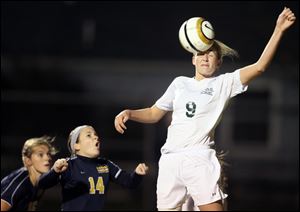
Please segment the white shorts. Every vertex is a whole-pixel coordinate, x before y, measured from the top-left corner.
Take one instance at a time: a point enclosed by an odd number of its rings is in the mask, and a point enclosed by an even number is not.
[[[162,154],[162,155],[159,161],[159,170],[157,184],[157,208],[171,209],[183,204],[187,197],[187,192],[192,197],[196,206],[204,205],[226,198],[228,195],[222,192],[217,183],[219,179],[221,171],[221,168],[214,149],[204,148],[199,148],[181,152]]]

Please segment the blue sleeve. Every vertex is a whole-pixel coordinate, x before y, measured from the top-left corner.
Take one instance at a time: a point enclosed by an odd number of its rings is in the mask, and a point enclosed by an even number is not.
[[[18,202],[20,198],[19,191],[21,190],[21,186],[16,182],[11,181],[13,182],[12,183],[4,187],[3,187],[1,183],[1,199],[5,200],[12,208],[14,204],[12,203]]]
[[[28,187],[28,183],[29,179],[28,172],[25,168],[22,168],[12,173],[1,180],[1,199],[5,200],[12,207],[24,198],[24,191],[26,192],[31,189]]]
[[[59,182],[60,178],[60,173],[57,173],[52,169],[46,173],[44,173],[44,174],[40,176],[38,183],[38,187],[42,189],[47,189],[54,186]]]
[[[117,165],[111,161],[108,161],[108,164],[110,173],[110,177],[112,181],[127,188],[128,188],[132,189],[137,187],[141,182],[144,176],[136,174],[134,170],[132,173],[129,173],[124,170],[123,170]]]

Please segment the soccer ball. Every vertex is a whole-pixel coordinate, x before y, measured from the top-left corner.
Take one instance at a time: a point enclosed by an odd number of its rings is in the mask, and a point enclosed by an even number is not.
[[[201,17],[192,17],[183,23],[180,28],[179,33],[179,40],[183,48],[188,51],[194,54],[198,52],[203,52],[209,49],[213,44],[215,35],[214,30],[210,22]]]

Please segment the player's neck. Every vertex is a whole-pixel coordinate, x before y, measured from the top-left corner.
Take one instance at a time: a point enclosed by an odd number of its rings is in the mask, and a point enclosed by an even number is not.
[[[32,184],[33,185],[35,186],[37,184],[38,180],[41,175],[42,174],[38,172],[33,168],[29,169],[28,170],[29,174],[29,178]]]

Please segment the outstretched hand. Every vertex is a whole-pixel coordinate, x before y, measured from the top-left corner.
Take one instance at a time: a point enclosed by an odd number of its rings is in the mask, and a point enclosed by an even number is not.
[[[282,31],[285,31],[287,29],[295,22],[296,18],[295,14],[288,8],[286,6],[284,9],[278,17],[276,24],[276,27]]]
[[[141,163],[136,167],[135,172],[140,175],[146,175],[149,169],[147,165],[145,163]]]
[[[126,122],[129,118],[129,111],[127,110],[125,110],[123,111],[116,116],[114,122],[115,128],[119,133],[123,134],[125,129],[127,129],[125,125]]]

